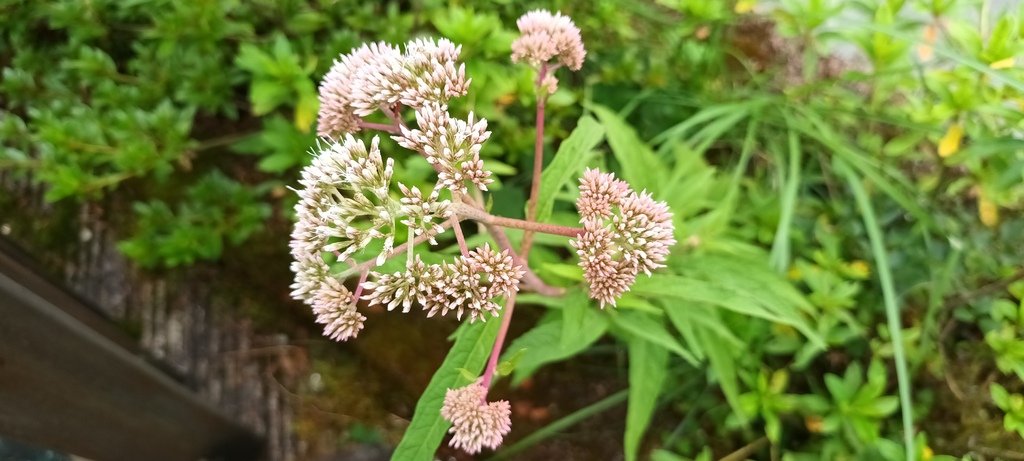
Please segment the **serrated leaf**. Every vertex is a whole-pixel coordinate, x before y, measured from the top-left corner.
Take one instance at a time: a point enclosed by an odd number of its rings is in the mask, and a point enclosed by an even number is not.
[[[537,204],[537,221],[544,222],[548,220],[552,213],[556,194],[566,185],[572,183],[589,160],[593,150],[604,138],[604,129],[592,117],[584,116],[578,121],[577,125],[568,138],[563,141],[552,161],[542,172]]]
[[[571,357],[584,350],[601,337],[607,330],[607,322],[595,321],[585,322],[574,343],[562,345],[561,337],[563,328],[561,315],[553,312],[547,319],[512,342],[507,350],[514,350],[525,349],[513,374],[512,384],[517,385],[537,371],[543,365]],[[504,361],[509,359],[508,352],[503,358]]]
[[[660,345],[650,342],[642,337],[634,336],[629,340],[629,393],[624,440],[625,461],[636,461],[638,454],[638,450],[644,434],[651,420],[667,376],[669,360],[668,350]]]
[[[622,178],[628,182],[634,190],[660,190],[661,179],[665,167],[646,143],[640,139],[634,128],[630,126],[617,113],[606,107],[598,105],[594,105],[590,107],[604,126],[609,144],[615,157],[622,169]]]
[[[734,410],[742,423],[746,423],[748,415],[742,411],[739,401],[739,388],[737,376],[735,359],[729,346],[720,338],[714,330],[701,326],[695,326],[696,335],[703,343],[710,365],[725,396],[728,403]]]
[[[661,319],[646,314],[635,312],[622,312],[612,317],[615,324],[619,327],[627,331],[632,335],[658,345],[678,355],[691,364],[697,365],[698,361],[691,352],[687,351],[679,342],[666,328]]]
[[[467,384],[459,369],[465,369],[478,376],[486,362],[500,325],[500,318],[495,318],[483,323],[463,324],[455,342],[444,361],[435,373],[416,405],[413,417],[406,432],[392,456],[392,460],[409,461],[431,461],[437,448],[443,439],[451,423],[441,418],[440,411],[447,389],[463,386]]]

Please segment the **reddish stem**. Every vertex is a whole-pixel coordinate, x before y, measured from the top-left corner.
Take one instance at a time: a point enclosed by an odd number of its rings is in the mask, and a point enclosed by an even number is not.
[[[359,300],[363,291],[363,285],[366,281],[371,268],[366,268],[361,271],[360,276],[358,280],[356,288],[353,294],[353,303],[358,303]]]
[[[400,134],[400,130],[398,124],[384,124],[380,123],[368,122],[360,120],[358,124],[360,128],[367,129],[377,130],[387,132],[393,134]]]
[[[464,237],[462,229],[457,216],[453,215],[450,219],[451,225],[456,237],[456,239],[463,257],[469,257],[469,250]]]
[[[543,154],[543,143],[545,119],[546,91],[542,86],[548,70],[547,64],[543,63],[539,71],[536,83],[537,97],[537,102],[535,126],[535,145],[533,173],[530,196],[528,203],[527,221],[536,221],[537,210],[542,170]],[[524,259],[528,259],[528,254],[533,242],[533,233],[530,229],[525,231],[521,244],[520,253]]]
[[[514,292],[508,297],[502,318],[502,322],[493,346],[490,357],[481,382],[481,386],[488,390],[496,370],[505,339],[509,328],[514,310],[516,298],[516,292]]]
[[[492,215],[483,210],[464,203],[453,203],[453,209],[456,215],[463,218],[472,219],[485,224],[503,227],[520,229],[531,232],[536,232],[569,237],[576,237],[585,232],[583,228],[564,226],[552,224],[534,222],[512,218]]]

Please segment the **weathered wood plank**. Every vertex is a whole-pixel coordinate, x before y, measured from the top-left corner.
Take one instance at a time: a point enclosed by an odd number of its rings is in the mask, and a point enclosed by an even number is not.
[[[256,459],[261,449],[261,442],[255,435],[213,410],[185,388],[157,370],[131,348],[131,341],[105,323],[103,318],[72,296],[0,251],[0,432],[12,438],[94,459],[127,459],[180,460],[208,458],[225,459]]]

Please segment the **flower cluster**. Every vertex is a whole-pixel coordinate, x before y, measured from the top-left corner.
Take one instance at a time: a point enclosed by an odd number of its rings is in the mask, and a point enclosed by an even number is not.
[[[670,248],[674,244],[672,216],[665,203],[656,201],[645,191],[638,193],[634,191],[624,182],[615,178],[613,174],[588,168],[580,182],[580,196],[576,202],[585,231],[571,243],[577,250],[586,280],[590,288],[590,297],[599,300],[602,307],[608,304],[615,305],[616,299],[629,289],[640,271],[650,275],[651,270],[662,267]]]
[[[486,402],[487,389],[477,381],[461,388],[448,389],[440,414],[453,425],[449,431],[453,436],[449,446],[474,454],[480,452],[483,447],[494,449],[500,445],[504,436],[511,430],[510,409],[509,401]]]
[[[448,112],[447,106],[429,102],[415,111],[418,129],[410,129],[402,125],[401,136],[392,137],[403,147],[422,153],[428,161],[437,169],[439,178],[438,185],[460,193],[466,193],[465,181],[470,181],[482,190],[487,190],[487,185],[492,181],[489,171],[485,169],[479,155],[482,145],[490,136],[485,119],[476,120],[471,112],[467,120],[454,119]]]
[[[580,32],[570,18],[559,13],[552,14],[544,10],[537,10],[526,13],[517,20],[517,25],[521,34],[512,44],[512,62],[524,61],[537,68],[557,57],[559,65],[563,65],[574,71],[581,69],[586,54]],[[552,93],[557,86],[557,81],[550,72],[544,75],[540,84]]]
[[[338,260],[344,261],[376,239],[383,239],[383,248],[375,260],[380,265],[391,253],[394,245],[396,221],[405,224],[412,234],[432,236],[444,230],[439,224],[450,217],[450,201],[439,199],[436,192],[424,197],[419,190],[399,184],[401,198],[396,199],[391,194],[390,187],[393,170],[393,159],[384,160],[379,150],[379,139],[374,137],[368,149],[363,142],[349,135],[343,139],[320,146],[319,152],[301,174],[299,196],[295,209],[298,219],[291,236],[292,269],[295,274],[292,296],[311,305],[318,322],[325,325],[325,335],[337,340],[347,340],[359,332],[365,318],[356,311],[353,297],[333,273],[323,259],[323,253],[334,253]]]
[[[379,110],[394,117],[394,108],[399,104],[416,109],[428,103],[445,103],[452,98],[466,94],[470,81],[466,78],[464,64],[457,64],[462,48],[447,40],[420,39],[406,43],[404,53],[398,47],[382,42],[366,44],[338,58],[323,80],[319,90],[320,107],[317,132],[322,136],[334,136],[359,131],[362,118]]]
[[[493,180],[479,156],[483,145],[490,137],[487,121],[470,113],[464,120],[449,114],[448,101],[467,92],[469,81],[458,59],[462,48],[447,40],[422,39],[407,43],[403,49],[383,42],[364,45],[337,59],[320,86],[319,135],[324,136],[310,165],[302,170],[295,213],[298,219],[291,235],[292,270],[295,276],[291,295],[309,305],[327,337],[340,341],[352,339],[363,329],[366,318],[357,309],[358,301],[408,313],[417,304],[427,317],[452,313],[460,320],[483,321],[500,316],[502,297],[508,305],[483,378],[465,387],[448,390],[440,414],[452,423],[450,444],[471,454],[498,446],[511,428],[509,401],[486,402],[488,387],[493,378],[521,280],[529,271],[511,251],[507,236],[493,231],[500,226],[572,237],[591,295],[603,307],[627,292],[641,271],[648,274],[663,264],[674,241],[672,219],[665,203],[656,201],[645,191],[638,193],[612,175],[588,169],[582,177],[577,205],[583,229],[489,215],[480,199],[468,195],[470,185],[484,191]],[[539,69],[538,87],[553,92],[558,83],[552,72],[562,66],[578,71],[586,55],[579,30],[567,16],[540,10],[525,14],[517,23],[522,34],[513,44],[512,60],[526,62]],[[377,136],[367,144],[351,135],[365,127],[387,131],[400,146],[421,154],[437,173],[437,182],[429,192],[400,183],[393,189],[394,161],[381,155]],[[461,255],[429,265],[414,246],[435,240],[449,225],[460,226],[460,219],[473,219],[485,224],[501,248],[468,246],[459,226],[455,233]],[[405,252],[405,268],[391,272],[373,270],[391,257]],[[531,273],[527,283],[539,292],[556,292]],[[379,111],[390,120],[390,124],[371,123],[362,118]],[[402,109],[415,112],[415,127],[406,126]],[[342,282],[358,273],[359,281],[352,293]],[[396,231],[406,228],[407,241],[396,248]],[[328,261],[352,266],[338,274]],[[538,120],[543,121],[543,96],[538,103]],[[543,146],[543,129],[537,129],[537,146]],[[371,242],[378,242],[381,249],[370,253]],[[537,167],[544,151],[538,148]]]
[[[372,273],[374,280],[363,284],[369,292],[364,298],[372,304],[385,305],[389,311],[401,305],[404,312],[408,312],[414,302],[419,303],[430,318],[439,313],[443,316],[453,310],[460,321],[467,312],[469,321],[486,320],[487,315],[498,316],[501,308],[494,298],[510,296],[518,290],[518,284],[523,274],[522,267],[516,265],[509,251],[499,252],[492,250],[488,244],[475,249],[451,262],[427,265],[417,256],[409,260],[404,271],[387,274]]]

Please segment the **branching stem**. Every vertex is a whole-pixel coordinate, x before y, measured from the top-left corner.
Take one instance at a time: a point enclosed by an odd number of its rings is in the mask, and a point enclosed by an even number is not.
[[[400,127],[396,124],[384,124],[380,123],[368,122],[360,120],[358,124],[360,128],[366,129],[370,129],[382,131],[393,134],[400,134]]]
[[[521,229],[530,232],[536,232],[569,237],[576,237],[585,231],[583,228],[564,226],[552,224],[534,222],[512,218],[492,215],[481,209],[464,203],[454,203],[453,207],[455,214],[462,218],[475,220],[486,225],[493,225],[508,228]]]

